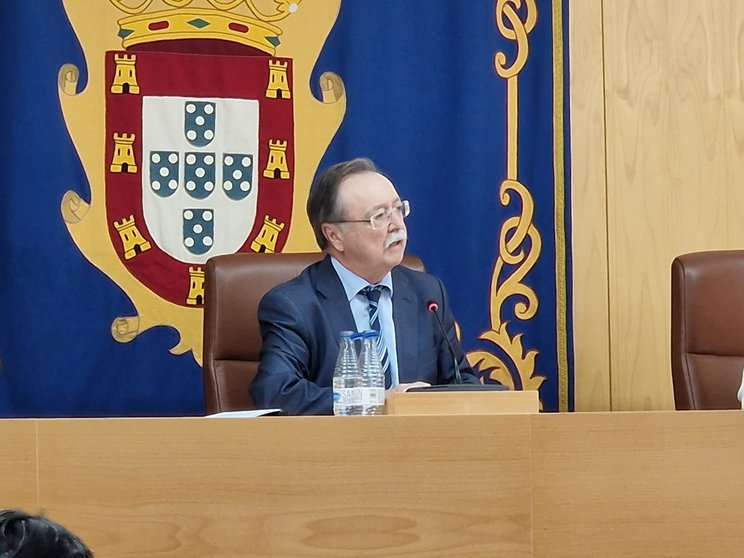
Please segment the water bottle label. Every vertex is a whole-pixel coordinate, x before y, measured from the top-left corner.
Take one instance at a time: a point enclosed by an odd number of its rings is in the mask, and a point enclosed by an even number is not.
[[[385,404],[385,388],[377,387],[379,388],[363,388],[362,393],[362,405],[369,406],[380,406]]]
[[[353,406],[360,405],[362,400],[362,388],[334,388],[333,393],[333,399],[335,405],[342,406]]]

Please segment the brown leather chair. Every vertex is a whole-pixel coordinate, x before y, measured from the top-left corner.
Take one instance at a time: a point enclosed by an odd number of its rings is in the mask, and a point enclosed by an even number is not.
[[[324,257],[323,253],[272,254],[262,253],[240,253],[213,257],[206,263],[203,344],[204,352],[203,375],[206,409],[208,414],[226,411],[251,409],[256,408],[250,397],[248,387],[257,373],[262,344],[257,317],[258,304],[266,292],[276,285],[296,277],[304,268]],[[403,264],[412,269],[423,271],[424,267],[419,258],[406,254]]]
[[[736,409],[741,407],[736,396],[741,382],[744,365],[744,250],[696,252],[679,256],[672,262],[672,306],[671,351],[672,373],[676,408],[680,410],[699,409]]]

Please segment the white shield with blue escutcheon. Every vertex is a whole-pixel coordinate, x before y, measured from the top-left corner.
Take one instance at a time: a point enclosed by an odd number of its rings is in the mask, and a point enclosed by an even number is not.
[[[258,151],[259,105],[257,100],[145,96],[143,100],[143,167],[142,178],[144,216],[155,243],[171,256],[183,262],[201,264],[214,255],[234,253],[245,243],[255,221],[258,192],[258,177],[256,155]]]

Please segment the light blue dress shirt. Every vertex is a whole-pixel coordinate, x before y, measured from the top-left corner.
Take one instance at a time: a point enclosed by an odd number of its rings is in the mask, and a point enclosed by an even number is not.
[[[346,268],[335,258],[331,256],[331,262],[343,286],[353,315],[358,332],[372,329],[370,323],[367,297],[360,291],[371,284]],[[393,318],[392,296],[393,290],[392,277],[389,271],[378,284],[388,288],[382,290],[378,308],[382,338],[387,348],[390,364],[391,386],[396,386],[399,382],[395,329]]]

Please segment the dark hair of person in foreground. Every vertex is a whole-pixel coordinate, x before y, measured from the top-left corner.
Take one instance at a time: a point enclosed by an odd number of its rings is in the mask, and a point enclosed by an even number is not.
[[[93,558],[93,554],[78,537],[62,526],[42,516],[34,516],[18,510],[0,511],[0,558]]]

